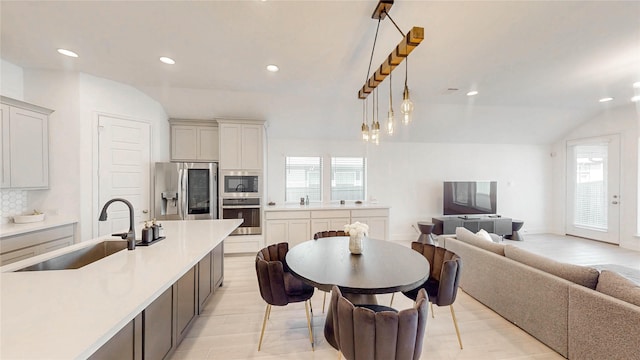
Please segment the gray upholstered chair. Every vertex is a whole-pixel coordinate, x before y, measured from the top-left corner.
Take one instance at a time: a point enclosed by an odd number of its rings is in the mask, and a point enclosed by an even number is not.
[[[422,254],[428,261],[430,265],[430,275],[426,282],[415,289],[402,293],[406,296],[414,300],[417,298],[419,290],[426,289],[430,303],[439,306],[449,306],[453,320],[460,347],[462,349],[463,347],[458,326],[453,307],[456,298],[461,270],[462,270],[462,259],[454,253],[441,247],[417,242],[411,242],[412,249]]]
[[[269,318],[272,306],[284,306],[290,303],[299,302],[305,302],[305,309],[307,320],[310,340],[313,350],[314,346],[311,319],[309,312],[311,305],[310,299],[314,292],[314,287],[303,282],[291,274],[286,264],[285,257],[288,251],[288,243],[278,243],[262,249],[256,254],[255,265],[261,297],[268,303],[265,311],[258,349],[260,351],[267,319]]]
[[[321,238],[332,237],[345,236],[349,236],[345,231],[341,230],[328,230],[330,231],[325,231],[317,232],[314,236],[314,240],[317,240]],[[324,291],[323,298],[322,313],[324,313],[325,309],[326,297],[327,293],[325,292]]]
[[[349,300],[344,297],[338,287],[333,286],[330,305],[333,318],[333,333],[338,351],[348,360],[418,360],[421,355],[428,315],[428,299],[424,288],[417,292],[416,302],[412,308],[397,311],[386,306],[370,305],[354,306]]]

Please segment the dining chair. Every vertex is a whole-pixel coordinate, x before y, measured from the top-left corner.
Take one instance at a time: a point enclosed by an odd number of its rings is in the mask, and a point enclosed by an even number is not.
[[[425,289],[420,289],[417,293],[416,300],[413,307],[399,311],[389,307],[378,305],[355,305],[345,298],[337,286],[333,286],[331,296],[330,306],[333,318],[333,333],[340,359],[342,355],[348,360],[416,360],[420,358],[422,350],[428,313],[428,298]]]
[[[267,304],[265,311],[258,349],[260,351],[267,320],[270,316],[271,306],[285,306],[290,303],[300,302],[304,302],[310,341],[314,351],[314,342],[310,315],[309,310],[313,313],[310,300],[314,293],[314,287],[305,283],[291,274],[286,263],[285,258],[288,251],[288,243],[277,243],[269,246],[260,250],[256,255],[255,264],[259,288],[261,296]]]
[[[345,236],[349,236],[345,231],[341,230],[331,230],[327,231],[324,231],[318,232],[314,234],[314,240],[317,240],[321,238],[332,237]],[[325,307],[327,292],[323,292],[323,298],[322,313],[326,312],[325,311]]]
[[[461,350],[463,347],[461,338],[453,306],[456,298],[462,266],[462,259],[456,254],[444,248],[418,242],[411,242],[412,249],[422,254],[428,261],[430,265],[430,274],[428,279],[421,286],[409,291],[403,292],[404,295],[414,300],[416,299],[420,290],[425,289],[431,304],[431,312],[433,318],[433,304],[440,306],[449,306]]]

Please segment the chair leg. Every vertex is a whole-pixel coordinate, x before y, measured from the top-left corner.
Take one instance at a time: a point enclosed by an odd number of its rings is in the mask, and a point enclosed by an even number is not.
[[[454,310],[452,305],[450,305],[450,308],[454,324],[458,339],[460,347],[460,349],[463,349],[463,345],[462,344],[459,330]]]
[[[339,352],[338,350],[338,360],[341,360],[342,359],[341,354],[340,350]]]
[[[396,293],[392,293],[392,297],[391,298],[389,307],[392,307],[393,302],[395,294]]]
[[[270,319],[271,306],[269,306],[268,310],[267,319]]]
[[[429,301],[430,307],[432,318],[434,318],[434,315],[433,304],[434,303],[430,302]]]
[[[309,336],[312,348],[312,351],[315,351],[313,335],[311,323],[311,320],[309,312],[309,306],[311,302],[312,301],[309,300],[305,301],[305,311],[307,319],[309,334]]]
[[[322,292],[324,293],[323,298],[322,313],[326,312],[325,311],[325,305],[327,292]]]
[[[266,322],[270,313],[271,305],[269,304],[267,304],[265,311],[262,328],[259,342],[258,351],[260,351],[263,338],[264,332],[266,326]]]

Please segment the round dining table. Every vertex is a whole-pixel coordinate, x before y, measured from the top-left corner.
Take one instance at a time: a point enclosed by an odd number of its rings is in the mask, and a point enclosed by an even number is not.
[[[375,294],[389,293],[412,290],[425,282],[428,278],[430,270],[429,263],[424,256],[408,247],[387,241],[368,238],[364,240],[364,249],[360,255],[351,254],[349,250],[349,236],[321,238],[307,241],[290,248],[286,256],[286,262],[290,272],[295,276],[321,290],[329,292],[333,285],[337,285],[345,297],[355,304],[377,304]],[[332,313],[329,306],[325,323],[325,338],[334,346]]]

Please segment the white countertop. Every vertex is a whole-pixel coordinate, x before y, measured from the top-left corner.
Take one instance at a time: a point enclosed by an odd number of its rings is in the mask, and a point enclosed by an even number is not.
[[[264,211],[296,211],[329,210],[347,210],[370,209],[388,209],[391,207],[383,205],[367,203],[359,204],[355,204],[352,200],[343,205],[337,203],[323,204],[314,203],[307,205],[292,204],[276,205],[270,206],[268,205],[264,207]]]
[[[72,217],[59,215],[51,215],[45,214],[45,218],[43,221],[31,223],[19,224],[14,223],[0,224],[0,237],[5,237],[22,234],[34,231],[42,230],[59,226],[77,223],[77,219]]]
[[[117,240],[110,236],[87,241],[32,258],[0,267],[0,359],[62,359],[85,358],[93,353],[222,241],[240,224],[240,219],[226,220],[163,221],[166,239],[147,247],[137,247],[132,251],[124,250],[76,270],[9,272],[67,252],[99,242],[105,239]]]

